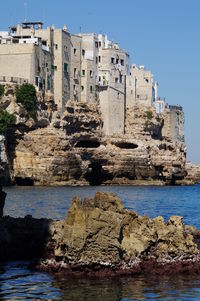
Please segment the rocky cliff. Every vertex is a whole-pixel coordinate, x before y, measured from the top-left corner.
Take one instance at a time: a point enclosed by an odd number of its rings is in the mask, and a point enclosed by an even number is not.
[[[103,122],[98,104],[68,102],[64,113],[60,114],[52,109],[51,101],[46,100],[44,108],[40,107],[36,120],[29,118],[19,104],[16,104],[15,95],[12,89],[8,90],[1,102],[1,107],[16,114],[16,122],[9,134],[7,140],[7,146],[10,169],[11,181],[18,184],[51,185],[65,185],[133,184],[173,184],[178,180],[184,179],[185,173],[185,163],[186,151],[184,143],[175,143],[168,137],[163,135],[162,132],[166,119],[157,116],[153,109],[147,111],[139,106],[127,108],[125,122],[125,135],[104,136],[102,129]]]
[[[187,175],[185,179],[185,181],[187,181],[189,183],[194,184],[192,183],[199,184],[200,182],[200,164],[195,164],[187,163],[186,165]]]

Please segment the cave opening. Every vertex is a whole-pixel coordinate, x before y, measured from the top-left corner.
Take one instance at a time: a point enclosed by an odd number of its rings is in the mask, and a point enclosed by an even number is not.
[[[118,142],[120,143],[116,143],[115,145],[120,148],[125,149],[134,149],[138,148],[138,145],[133,143],[127,142]]]
[[[86,180],[88,181],[91,186],[96,186],[101,185],[102,181],[102,164],[98,162],[94,162],[90,164],[89,164],[88,168],[89,167],[88,171],[85,176]]]
[[[98,148],[100,146],[100,142],[96,140],[82,140],[78,141],[75,145],[75,148]]]
[[[34,183],[33,179],[26,177],[25,178],[19,177],[15,177],[15,184],[18,186],[33,186],[34,184]]]

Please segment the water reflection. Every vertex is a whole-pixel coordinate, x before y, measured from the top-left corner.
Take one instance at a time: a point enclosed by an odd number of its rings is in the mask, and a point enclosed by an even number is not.
[[[10,262],[0,266],[0,300],[60,300],[60,290],[52,285],[52,277],[44,273],[40,273],[35,271],[30,271],[28,268],[28,262]]]
[[[196,277],[182,276],[174,278],[165,277],[159,278],[156,277],[152,278],[141,276],[134,278],[120,278],[91,280],[87,279],[81,280],[59,280],[53,283],[55,287],[60,288],[62,295],[62,300],[66,301],[73,300],[86,301],[84,300],[107,301],[113,301],[120,300],[124,301],[133,300],[181,300],[185,301],[194,300],[200,300],[200,278]]]

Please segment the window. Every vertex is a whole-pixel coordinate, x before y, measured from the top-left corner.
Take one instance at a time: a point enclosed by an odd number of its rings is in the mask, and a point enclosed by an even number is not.
[[[119,62],[119,58],[116,59],[116,64],[120,63]]]
[[[120,73],[120,77],[119,80],[121,84],[123,81],[123,77]]]
[[[101,41],[99,41],[99,47],[101,47]]]
[[[99,76],[99,82],[101,82],[101,76]]]
[[[114,59],[115,58],[111,57],[111,63],[114,64]]]
[[[76,78],[76,73],[77,69],[75,67],[74,69],[74,78]]]
[[[93,73],[91,69],[90,71],[90,78],[94,77],[93,76]]]
[[[145,80],[148,84],[149,81],[148,78],[145,78]]]
[[[101,56],[99,56],[98,58],[99,64],[101,61]]]
[[[124,60],[122,59],[121,58],[120,62],[123,67],[124,65]]]
[[[55,44],[56,51],[58,48],[58,44]]]
[[[85,55],[85,51],[86,50],[82,49],[82,54],[83,58]]]
[[[76,88],[76,85],[73,85],[73,89],[75,92]]]
[[[115,78],[115,83],[118,83],[118,78]]]
[[[57,66],[53,66],[53,68],[56,72],[57,70]]]
[[[95,42],[95,47],[98,48],[98,42]]]
[[[64,63],[64,72],[68,72],[68,64],[66,63]]]
[[[84,89],[84,86],[81,86],[81,90],[83,93]]]
[[[85,76],[85,70],[83,68],[82,72],[82,76]]]
[[[96,57],[96,64],[98,64],[98,57]]]
[[[74,55],[77,55],[77,50],[78,49],[74,48]]]
[[[90,93],[94,92],[93,91],[93,87],[91,85],[90,87]]]

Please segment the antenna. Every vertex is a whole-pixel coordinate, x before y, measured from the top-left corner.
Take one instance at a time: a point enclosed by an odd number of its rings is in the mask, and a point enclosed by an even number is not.
[[[27,13],[28,5],[28,1],[26,0],[24,2],[24,6],[25,18],[25,22],[27,22]]]
[[[43,23],[46,23],[46,9],[44,1],[43,2]]]

